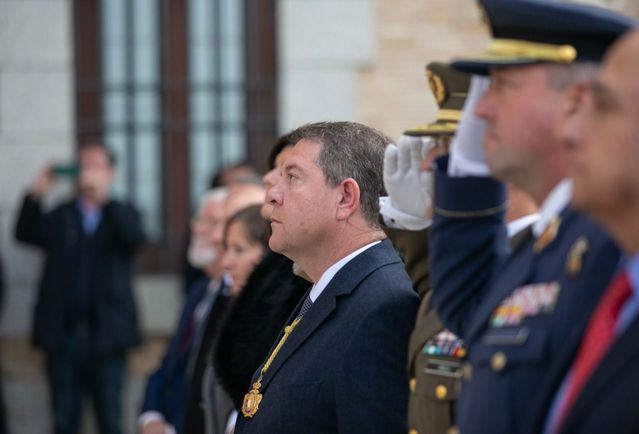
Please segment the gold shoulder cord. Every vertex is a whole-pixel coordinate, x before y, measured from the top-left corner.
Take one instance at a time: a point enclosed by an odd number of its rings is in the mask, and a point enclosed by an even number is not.
[[[242,412],[245,417],[252,418],[257,412],[262,399],[262,394],[260,393],[261,381],[277,355],[293,330],[296,328],[302,317],[298,316],[290,325],[285,327],[284,334],[268,358],[261,370],[258,379],[253,385],[251,390],[244,397],[242,408]]]

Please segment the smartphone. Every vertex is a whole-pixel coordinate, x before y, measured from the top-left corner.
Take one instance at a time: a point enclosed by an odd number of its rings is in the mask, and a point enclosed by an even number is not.
[[[59,178],[76,178],[79,173],[79,168],[77,164],[57,164],[52,167],[52,172],[54,177]]]

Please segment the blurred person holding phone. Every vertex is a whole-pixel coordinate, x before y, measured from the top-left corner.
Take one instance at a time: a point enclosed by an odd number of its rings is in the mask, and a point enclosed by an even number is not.
[[[77,166],[49,166],[42,171],[23,200],[14,233],[17,240],[41,249],[46,258],[38,289],[32,334],[32,343],[44,351],[56,433],[78,433],[83,397],[88,394],[93,402],[100,434],[121,434],[121,395],[125,366],[126,350],[140,343],[136,305],[131,284],[134,254],[146,239],[138,213],[134,207],[111,198],[110,191],[115,175],[115,158],[107,148],[97,142],[80,146]],[[75,197],[47,211],[43,208],[42,201],[60,176],[77,176]]]

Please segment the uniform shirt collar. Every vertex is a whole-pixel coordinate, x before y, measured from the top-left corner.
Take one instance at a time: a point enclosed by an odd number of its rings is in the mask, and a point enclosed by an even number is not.
[[[564,179],[558,183],[546,198],[542,204],[539,211],[539,219],[532,225],[532,231],[535,238],[538,238],[545,230],[552,219],[559,216],[559,215],[568,205],[572,197],[572,180],[568,179]]]
[[[507,224],[507,228],[508,238],[511,238],[525,229],[532,225],[539,220],[541,214],[534,213],[516,219],[512,221]]]

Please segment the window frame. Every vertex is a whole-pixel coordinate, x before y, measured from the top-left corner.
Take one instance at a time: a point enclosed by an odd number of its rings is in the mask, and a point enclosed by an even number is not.
[[[188,20],[188,0],[158,0],[160,12],[161,102],[161,171],[162,175],[161,198],[161,214],[162,236],[145,248],[138,260],[142,273],[178,273],[181,267],[191,214],[189,137]],[[244,0],[245,117],[246,159],[259,170],[264,170],[270,145],[277,139],[277,81],[276,0]],[[73,5],[73,17],[75,88],[76,148],[86,141],[103,141],[102,108],[101,16],[101,0],[74,0]]]

